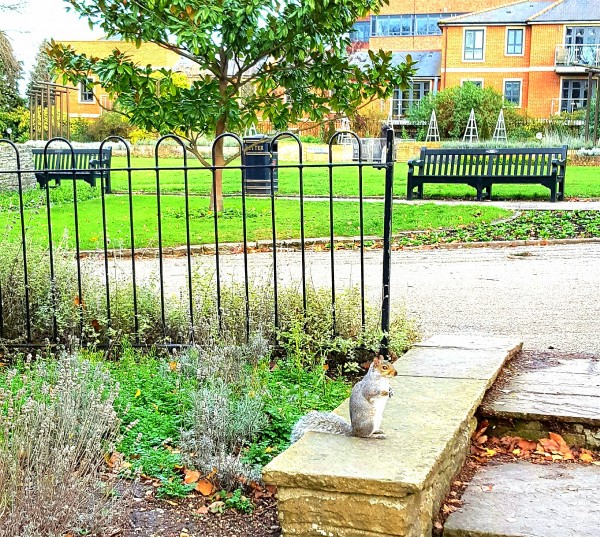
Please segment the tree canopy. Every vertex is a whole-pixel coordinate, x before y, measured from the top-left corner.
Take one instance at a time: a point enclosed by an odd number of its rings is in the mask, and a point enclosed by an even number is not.
[[[49,50],[55,70],[64,74],[63,80],[78,83],[92,74],[97,83],[110,92],[117,106],[135,125],[162,133],[176,132],[188,141],[190,151],[203,160],[196,143],[201,135],[217,136],[227,131],[241,132],[260,117],[271,121],[279,131],[302,116],[318,122],[333,113],[350,115],[366,102],[389,96],[395,87],[405,87],[413,73],[411,61],[394,67],[391,52],[370,52],[370,62],[363,66],[354,65],[348,54],[350,30],[355,21],[370,12],[378,12],[384,0],[66,0],[77,13],[88,19],[90,25],[102,28],[108,38],[117,38],[137,44],[154,43],[181,56],[197,72],[189,85],[175,81],[173,70],[161,69],[157,72],[150,66],[137,65],[124,53],[116,49],[106,59],[87,56],[59,43],[52,43]],[[217,165],[223,161],[222,144],[216,144]]]
[[[22,75],[22,66],[15,56],[11,43],[6,34],[0,29],[0,112],[8,112],[23,104],[23,101],[19,94],[18,83]]]
[[[49,44],[50,44],[48,40],[43,40],[39,47],[35,60],[35,63],[30,72],[27,88],[27,93],[29,93],[35,83],[44,82],[51,82],[52,80],[50,61],[47,51]]]

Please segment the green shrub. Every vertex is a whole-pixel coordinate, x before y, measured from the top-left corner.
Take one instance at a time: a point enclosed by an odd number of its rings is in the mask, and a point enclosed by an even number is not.
[[[79,302],[77,268],[71,252],[57,243],[54,249],[54,282],[51,278],[48,250],[27,244],[32,340],[54,342],[53,326],[56,319],[58,343],[71,343],[75,340],[87,347],[102,342],[139,341],[148,345],[170,342],[187,343],[190,339],[202,345],[216,340],[235,346],[247,342],[245,289],[243,283],[231,282],[221,286],[221,317],[219,321],[215,277],[199,270],[193,274],[193,331],[191,327],[187,284],[175,290],[167,290],[165,297],[165,325],[163,330],[158,276],[154,274],[137,282],[138,329],[136,334],[134,316],[133,285],[130,279],[118,276],[121,266],[116,259],[113,271],[109,261],[109,276],[111,316],[110,325],[107,312],[105,282],[101,263],[85,260],[81,263],[82,302]],[[307,312],[303,311],[302,295],[297,284],[281,287],[278,295],[279,329],[274,327],[274,300],[272,286],[252,280],[249,284],[249,317],[250,333],[262,333],[271,345],[291,352],[299,346],[306,355],[325,360],[333,367],[343,366],[348,362],[362,362],[376,351],[383,335],[380,328],[380,309],[366,304],[365,327],[361,323],[360,293],[358,287],[339,291],[336,298],[336,328],[334,332],[330,289],[307,287]],[[0,285],[3,303],[4,343],[25,342],[25,290],[22,249],[18,243],[2,245],[4,263],[0,264]],[[401,311],[392,316],[391,349],[399,355],[417,338],[414,327]],[[19,225],[17,212],[14,225]]]
[[[128,119],[117,111],[110,111],[102,114],[96,119],[91,120],[85,119],[76,119],[71,126],[71,136],[73,141],[82,142],[99,142],[111,136],[118,136],[130,140],[134,143],[142,140],[155,139],[156,135],[140,129],[130,123]]]
[[[479,138],[483,140],[492,138],[500,111],[504,108],[504,117],[508,133],[518,121],[519,117],[513,105],[505,101],[502,95],[491,88],[484,88],[470,83],[466,83],[461,86],[454,86],[434,94],[430,94],[409,111],[409,118],[417,124],[421,125],[418,130],[417,136],[419,140],[424,140],[426,135],[432,111],[435,109],[440,135],[442,139],[450,138],[455,139],[462,138],[468,123],[471,109],[474,109]]]
[[[6,137],[16,142],[23,142],[29,140],[29,134],[30,120],[29,111],[24,107],[19,107],[8,111],[0,111],[0,138]],[[7,129],[11,129],[12,133],[8,134]]]

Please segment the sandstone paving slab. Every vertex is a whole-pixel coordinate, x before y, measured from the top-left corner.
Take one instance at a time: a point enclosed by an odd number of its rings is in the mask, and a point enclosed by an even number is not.
[[[514,347],[515,337],[490,336],[479,334],[438,334],[429,338],[425,341],[415,344],[414,348],[425,347],[435,347],[482,350],[487,350],[498,349],[512,351]]]
[[[475,379],[486,380],[489,387],[506,361],[511,359],[520,348],[519,340],[513,340],[509,347],[514,349],[515,353],[505,352],[500,352],[496,349],[477,349],[450,347],[416,347],[394,364],[399,375],[406,376]]]
[[[511,363],[507,370],[501,374],[499,382],[486,396],[481,408],[483,415],[506,419],[510,418],[577,423],[600,426],[600,360],[594,356],[560,358],[545,354],[541,360],[526,354],[521,362],[520,357]]]
[[[569,465],[556,463],[543,465],[519,461],[507,463],[491,463],[478,472],[467,487],[462,497],[464,503],[460,509],[449,516],[444,528],[444,537],[598,537],[600,533],[600,466]]]

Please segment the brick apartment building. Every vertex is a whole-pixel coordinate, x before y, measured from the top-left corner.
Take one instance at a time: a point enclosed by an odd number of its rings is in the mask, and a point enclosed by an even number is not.
[[[573,111],[585,107],[590,93],[585,70],[587,66],[600,67],[600,0],[559,0],[554,2],[533,0],[508,3],[504,0],[435,0],[417,3],[413,0],[392,0],[380,13],[356,24],[352,39],[369,48],[391,50],[398,62],[410,53],[417,62],[418,70],[410,90],[396,91],[389,105],[390,121],[402,124],[409,108],[426,94],[469,81],[488,87],[493,87],[530,116],[545,117],[564,111]]]
[[[600,67],[600,0],[560,0],[554,1],[533,0],[509,3],[505,0],[430,0],[424,3],[413,0],[392,0],[377,14],[356,22],[351,36],[358,62],[367,60],[366,48],[393,51],[395,62],[402,62],[409,53],[417,63],[417,72],[410,89],[405,91],[395,90],[393,99],[381,105],[390,122],[397,124],[407,123],[406,115],[411,106],[430,93],[468,81],[495,89],[532,117],[546,117],[564,111],[571,112],[585,107],[590,94],[585,66]],[[108,40],[68,42],[75,50],[99,57],[109,55],[115,47],[127,53],[139,64],[182,71],[190,78],[198,74],[185,72],[191,68],[176,54],[147,42],[137,50],[133,44]],[[89,86],[81,85],[70,93],[70,117],[95,118],[112,105],[109,96],[100,88],[95,88],[95,98]]]
[[[135,44],[121,41],[101,39],[92,41],[61,41],[65,45],[70,45],[75,51],[96,57],[108,57],[115,48],[127,54],[133,61],[143,65],[150,65],[155,69],[163,68],[177,70],[177,66],[181,63],[181,57],[177,54],[151,43],[145,43],[138,49]],[[112,101],[109,95],[103,88],[89,84],[80,84],[69,93],[69,114],[71,118],[80,118],[91,119],[98,118],[104,111],[112,109]]]

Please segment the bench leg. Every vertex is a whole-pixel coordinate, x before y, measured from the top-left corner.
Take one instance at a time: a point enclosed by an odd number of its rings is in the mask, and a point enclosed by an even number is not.
[[[558,185],[558,199],[562,201],[564,200],[564,178]]]
[[[557,198],[557,190],[556,183],[553,183],[550,189],[551,193],[550,200],[552,202],[556,202]]]
[[[418,187],[418,198],[422,200],[423,198],[423,194],[424,186],[422,182]]]
[[[485,188],[485,199],[490,200],[491,200],[492,194],[492,185],[490,185]]]

